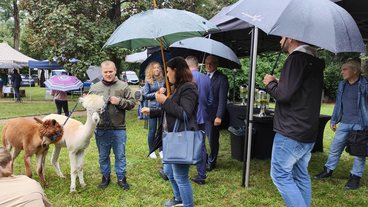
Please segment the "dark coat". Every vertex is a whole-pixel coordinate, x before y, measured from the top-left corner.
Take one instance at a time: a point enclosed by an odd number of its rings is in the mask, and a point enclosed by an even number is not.
[[[11,76],[12,85],[14,88],[18,88],[22,85],[21,84],[22,79],[19,73],[13,73]]]
[[[211,88],[213,96],[213,100],[212,105],[208,106],[207,111],[209,120],[212,121],[217,117],[224,119],[226,110],[227,104],[227,97],[229,85],[228,82],[227,77],[220,72],[219,71],[215,71],[211,79]]]
[[[323,77],[324,61],[308,54],[298,51],[293,51],[288,57],[282,69],[279,82],[275,81],[270,82],[267,86],[267,92],[277,100],[274,121],[274,131],[292,139],[302,142],[310,143],[316,141],[319,124],[319,117],[323,84]]]
[[[178,131],[184,131],[184,127],[183,120],[184,122],[183,112],[185,112],[189,119],[188,122],[187,130],[193,131],[198,130],[198,127],[196,119],[196,115],[198,104],[198,94],[196,86],[193,82],[187,82],[177,88],[175,92],[162,104],[160,109],[154,108],[150,108],[150,117],[156,117],[163,116],[163,112],[166,112],[166,118],[169,132],[172,132],[173,130],[176,119],[180,119],[181,123]],[[157,133],[162,133],[162,131],[160,132],[158,131]]]

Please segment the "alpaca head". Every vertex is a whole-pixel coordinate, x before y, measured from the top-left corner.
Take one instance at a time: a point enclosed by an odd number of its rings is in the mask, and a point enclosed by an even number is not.
[[[80,98],[79,100],[82,104],[82,105],[87,111],[87,116],[89,116],[93,121],[93,122],[97,124],[100,120],[100,115],[103,111],[105,106],[105,101],[103,97],[104,96],[93,94],[89,94]]]
[[[50,119],[43,121],[35,117],[34,119],[41,125],[39,129],[40,134],[42,141],[42,146],[45,147],[49,145],[50,144],[58,142],[62,137],[63,135],[63,129],[61,125],[55,120],[54,119]]]

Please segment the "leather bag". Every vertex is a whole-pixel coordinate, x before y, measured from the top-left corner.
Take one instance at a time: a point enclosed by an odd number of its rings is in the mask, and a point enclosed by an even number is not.
[[[185,131],[178,132],[180,121],[179,119],[176,119],[174,127],[173,132],[163,132],[163,163],[168,164],[185,164],[194,165],[198,163],[202,160],[202,146],[204,143],[204,131],[187,131],[188,119],[184,111],[183,115],[184,119]]]

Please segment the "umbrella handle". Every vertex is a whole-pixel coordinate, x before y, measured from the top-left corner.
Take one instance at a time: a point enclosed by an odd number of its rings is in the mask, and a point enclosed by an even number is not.
[[[274,72],[278,64],[278,62],[280,58],[280,56],[283,51],[283,49],[287,40],[287,38],[285,38],[285,40],[282,45],[280,51],[279,50],[278,55],[276,59],[273,67],[271,71],[270,75],[274,75]]]

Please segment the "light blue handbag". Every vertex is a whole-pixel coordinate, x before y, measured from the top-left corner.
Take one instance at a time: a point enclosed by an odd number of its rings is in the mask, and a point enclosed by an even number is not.
[[[184,119],[184,124],[185,126],[184,131],[178,132],[179,125],[180,120],[176,119],[174,127],[173,132],[163,132],[163,163],[168,164],[185,164],[194,165],[198,163],[202,160],[202,146],[204,143],[204,139],[205,133],[202,131],[187,131],[188,119],[186,113],[183,113]]]

